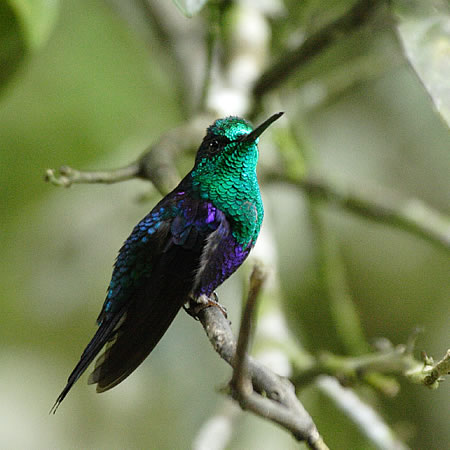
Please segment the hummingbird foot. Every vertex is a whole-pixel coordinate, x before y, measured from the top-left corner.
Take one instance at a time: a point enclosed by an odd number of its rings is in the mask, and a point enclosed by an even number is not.
[[[210,307],[217,307],[223,314],[225,318],[228,318],[227,311],[225,307],[219,303],[217,294],[214,291],[210,297],[203,295],[197,298],[192,298],[182,306],[186,312],[197,320],[198,320],[198,314],[204,309]]]

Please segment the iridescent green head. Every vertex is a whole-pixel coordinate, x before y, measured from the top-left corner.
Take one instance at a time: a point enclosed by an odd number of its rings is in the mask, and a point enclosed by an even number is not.
[[[252,126],[244,119],[234,116],[216,120],[208,129],[197,154],[194,168],[191,174],[196,185],[203,185],[205,195],[209,185],[217,183],[224,183],[237,178],[245,178],[256,173],[256,166],[258,158],[258,152],[257,145],[261,134],[276,120],[284,113],[280,112],[272,116],[259,126],[253,130]]]

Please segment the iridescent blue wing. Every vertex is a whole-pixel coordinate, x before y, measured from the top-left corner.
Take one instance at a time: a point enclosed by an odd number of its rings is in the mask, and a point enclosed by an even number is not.
[[[135,228],[120,250],[103,307],[98,319],[99,328],[81,356],[80,360],[69,377],[66,386],[56,401],[53,410],[59,405],[74,384],[105,345],[108,344],[104,354],[97,360],[96,367],[90,378],[90,383],[98,383],[97,390],[104,391],[116,385],[130,374],[145,358],[159,341],[180,308],[188,299],[202,250],[208,234],[213,231],[214,225],[209,224],[197,217],[199,202],[186,197],[181,183],[177,189],[163,199]]]
[[[176,214],[175,205],[167,204],[155,208],[135,226],[132,232],[121,248],[115,263],[111,280],[107,290],[107,295],[101,312],[97,320],[100,327],[104,321],[110,321],[112,317],[123,309],[132,298],[129,294],[140,287],[151,273],[164,247],[169,236],[171,222]]]
[[[103,392],[117,385],[136,369],[155,347],[175,317],[182,305],[188,301],[200,256],[208,235],[214,229],[206,224],[200,202],[179,194],[171,208],[172,216],[162,227],[166,227],[165,238],[157,243],[158,251],[153,256],[153,263],[145,276],[137,281],[131,298],[128,302],[120,321],[109,339],[105,352],[97,359],[95,368],[89,378],[89,384],[97,384],[97,392]],[[107,300],[104,309],[107,318],[109,313]],[[138,257],[135,264],[142,263]]]

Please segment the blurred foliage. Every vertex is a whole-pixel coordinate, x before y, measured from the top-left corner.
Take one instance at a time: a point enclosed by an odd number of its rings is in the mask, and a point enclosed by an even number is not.
[[[149,191],[147,184],[136,181],[108,186],[78,186],[66,191],[43,184],[44,169],[65,164],[80,168],[108,169],[130,162],[165,131],[179,123],[185,110],[178,92],[173,88],[176,69],[167,54],[172,50],[154,24],[146,40],[106,1],[0,1],[0,181],[2,186],[0,288],[3,311],[0,326],[1,403],[0,446],[4,448],[189,448],[201,424],[220,406],[222,397],[215,389],[228,381],[230,372],[209,347],[198,324],[182,313],[147,362],[124,383],[100,397],[80,382],[55,417],[46,415],[93,330],[116,252],[132,227],[154,205],[137,202],[138,196]],[[286,112],[297,145],[304,149],[307,170],[354,187],[378,185],[424,201],[449,215],[449,131],[432,106],[425,89],[405,59],[392,29],[377,17],[370,26],[342,39],[296,74],[276,92]],[[277,183],[263,186],[267,222],[273,226],[286,317],[297,338],[312,354],[324,350],[345,354],[352,353],[337,324],[321,264],[323,248],[317,220],[333,240],[329,245],[337,248],[341,266],[340,281],[353,300],[367,340],[382,336],[403,343],[417,324],[426,327],[417,347],[440,358],[449,344],[450,264],[446,253],[406,233],[350,215],[327,204],[313,205],[301,191]],[[443,448],[450,440],[448,421],[450,394],[445,384],[435,392],[402,382],[400,394],[395,399],[376,396],[365,388],[357,392],[381,411],[385,420],[414,448]],[[407,55],[444,118],[448,113],[448,29],[443,13],[430,20],[428,8],[414,10],[415,22],[396,0],[399,33]],[[354,1],[287,0],[271,15],[273,59],[343,13]],[[300,395],[331,448],[372,449],[364,435],[313,385]],[[246,414],[236,424],[229,449],[262,449],[299,448],[286,432]],[[234,324],[238,324],[240,285],[236,275],[218,290]],[[269,165],[274,161],[267,140],[261,139],[261,165]]]
[[[185,17],[191,17],[198,13],[203,7],[207,2],[207,0],[173,0],[173,3],[179,8],[181,12],[187,16]]]
[[[2,89],[24,61],[26,57],[30,55],[44,45],[49,37],[57,16],[59,4],[59,0],[6,0],[0,3],[0,89]]]
[[[434,0],[426,3],[417,1],[412,2],[401,0],[394,1],[396,7],[398,19],[398,31],[407,57],[429,93],[436,108],[450,127],[450,4],[444,0]]]

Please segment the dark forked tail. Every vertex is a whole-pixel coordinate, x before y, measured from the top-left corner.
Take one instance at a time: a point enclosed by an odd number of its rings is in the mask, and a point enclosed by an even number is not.
[[[85,371],[90,364],[95,358],[113,334],[116,326],[122,316],[118,314],[111,321],[103,323],[98,329],[94,336],[85,349],[82,354],[80,360],[70,375],[66,385],[51,408],[50,413],[55,413],[60,404],[64,399],[74,384]]]
[[[84,351],[78,363],[70,375],[66,385],[53,406],[50,413],[55,413],[58,407],[73,386],[106,344],[106,349],[96,362],[95,368],[88,380],[88,384],[97,384],[97,392],[103,392],[112,388],[129,376],[143,361],[151,352],[165,333],[183,304],[184,296],[179,296],[176,292],[170,294],[161,300],[149,299],[144,291],[136,295],[140,301],[136,301],[125,311],[102,323],[93,338]]]
[[[180,298],[172,293],[173,298],[164,298],[160,300],[147,303],[147,308],[130,308],[127,312],[125,317],[112,341],[107,343],[106,350],[96,361],[94,370],[89,377],[88,384],[97,384],[96,391],[100,393],[111,389],[130,375],[144,360],[156,346],[174,319],[182,305]]]

